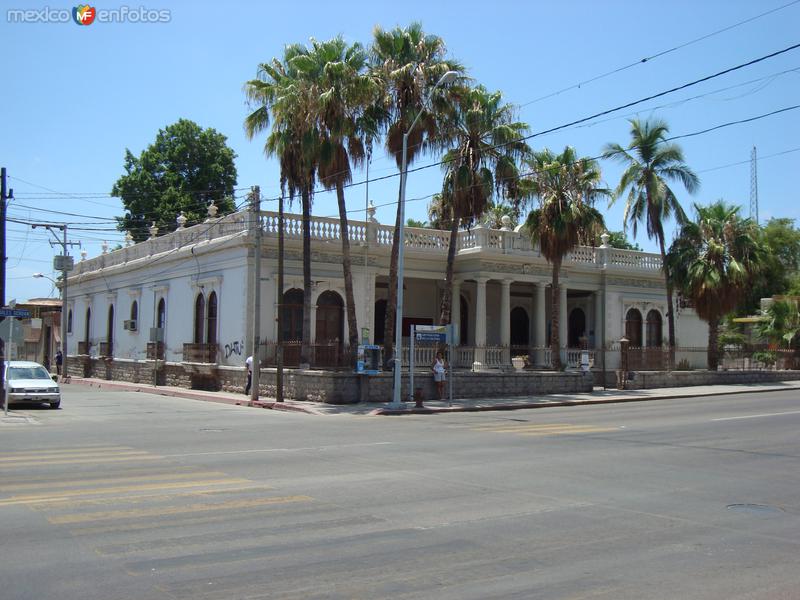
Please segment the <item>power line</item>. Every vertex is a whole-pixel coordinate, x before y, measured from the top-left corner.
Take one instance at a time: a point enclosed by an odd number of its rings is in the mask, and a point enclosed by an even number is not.
[[[557,96],[567,91],[580,88],[585,85],[599,80],[640,65],[653,61],[653,60],[735,28],[753,21],[778,11],[798,3],[800,0],[794,0],[786,4],[723,28],[686,42],[630,63],[612,70],[545,95],[525,103],[519,105],[520,108]]]
[[[697,171],[695,173],[704,173],[727,168],[744,164],[750,164],[753,160],[751,159],[730,163]],[[775,157],[800,151],[800,147],[796,147],[791,149],[767,155],[757,157],[758,162],[762,161],[766,159]]]

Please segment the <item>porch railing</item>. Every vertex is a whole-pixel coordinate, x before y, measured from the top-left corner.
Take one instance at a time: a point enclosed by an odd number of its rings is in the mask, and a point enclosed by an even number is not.
[[[200,363],[217,363],[218,350],[219,348],[218,344],[192,343],[183,343],[183,362]]]

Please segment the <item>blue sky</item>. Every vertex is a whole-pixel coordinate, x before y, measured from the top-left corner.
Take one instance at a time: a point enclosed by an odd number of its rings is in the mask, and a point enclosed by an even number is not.
[[[431,2],[166,2],[162,0],[140,3],[150,9],[170,9],[171,21],[163,24],[24,24],[7,22],[7,9],[60,7],[48,2],[1,2],[0,33],[4,42],[0,165],[7,167],[16,198],[9,207],[9,217],[31,220],[85,222],[91,219],[58,215],[52,210],[107,218],[122,214],[121,202],[107,195],[122,172],[125,148],[139,154],[164,126],[186,117],[224,134],[237,154],[238,188],[259,184],[265,199],[278,195],[277,165],[263,157],[263,139],[247,141],[241,124],[247,111],[241,85],[255,76],[258,63],[281,55],[284,44],[341,35],[368,45],[374,25],[389,28],[419,19],[427,31],[444,37],[450,54],[464,63],[475,81],[502,92],[536,133],[706,76],[800,42],[800,1],[695,1]],[[597,156],[606,142],[628,142],[628,118],[658,115],[667,121],[676,136],[800,104],[800,53],[798,49],[727,75],[576,127],[532,138],[531,145],[559,150],[569,143],[583,156]],[[800,109],[679,141],[688,163],[701,176],[702,190],[693,198],[675,186],[684,208],[722,198],[749,210],[751,148],[757,145],[760,217],[800,217],[800,204],[793,181],[800,165]],[[52,250],[45,232],[8,223],[7,300],[57,295],[49,281],[30,277],[39,270],[52,278]],[[427,200],[416,200],[440,189],[441,170],[433,168],[409,175],[407,216],[425,220]],[[370,185],[369,192],[382,223],[393,223],[397,177]],[[117,231],[76,231],[70,237],[81,241],[91,257],[99,253],[103,239],[113,246],[123,238]],[[577,88],[572,86],[749,19],[746,23]],[[320,192],[314,199],[314,215],[337,216],[335,195]],[[364,186],[350,188],[347,199],[352,218],[363,218]],[[377,177],[397,172],[381,149],[374,158],[369,175]],[[609,229],[622,229],[622,202],[604,211]],[[613,187],[622,171],[616,163],[602,162],[604,178]],[[654,252],[657,246],[640,233],[637,243]],[[436,157],[422,157],[414,166],[432,163]],[[97,9],[118,8],[120,4],[95,4]],[[789,4],[767,16],[752,18]]]

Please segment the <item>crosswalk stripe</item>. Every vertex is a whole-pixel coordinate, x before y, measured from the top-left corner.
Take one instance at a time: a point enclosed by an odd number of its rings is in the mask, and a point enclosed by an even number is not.
[[[55,481],[48,479],[38,478],[29,482],[17,482],[7,485],[0,485],[0,493],[42,489],[78,489],[82,486],[101,484],[115,484],[138,481],[153,482],[163,480],[173,480],[194,479],[202,477],[220,478],[227,474],[216,471],[201,471],[199,472],[170,472],[155,474],[134,475],[122,477],[102,478],[104,477],[92,478],[71,479],[66,481]]]
[[[301,502],[309,502],[313,500],[311,496],[295,495],[294,496],[270,497],[257,499],[239,500],[213,504],[195,504],[182,506],[159,507],[138,509],[66,514],[48,517],[48,521],[53,524],[73,524],[122,519],[128,519],[191,513],[196,512],[209,512],[221,510],[236,510],[268,505]]]
[[[113,451],[103,451],[96,453],[81,452],[77,453],[64,452],[47,454],[31,454],[7,455],[0,457],[0,463],[11,463],[23,461],[44,461],[89,458],[95,456],[109,457],[110,456],[127,456],[148,455],[148,452],[135,450],[131,450]]]
[[[4,452],[3,455],[6,456],[17,454],[48,454],[62,452],[94,452],[107,450],[111,451],[118,450],[133,450],[134,448],[127,446],[101,444],[96,445],[87,445],[66,447],[40,448],[14,451],[10,452]]]
[[[615,431],[614,427],[601,427],[577,425],[565,424],[532,424],[527,423],[518,425],[496,424],[481,425],[470,429],[474,431],[494,433],[507,433],[530,436],[559,435],[600,432]]]
[[[131,492],[139,492],[170,489],[181,489],[204,486],[213,486],[251,483],[249,479],[237,478],[227,478],[223,479],[187,481],[181,482],[167,482],[137,485],[62,491],[54,493],[20,496],[13,496],[7,499],[0,500],[0,506],[4,505],[48,502],[82,497]]]
[[[7,464],[0,466],[0,470],[30,467],[56,465],[79,464],[95,464],[119,462],[134,461],[143,461],[162,460],[162,457],[153,455],[143,454],[132,456],[119,456],[88,458],[79,458],[62,460],[48,459],[37,461],[28,460]]]

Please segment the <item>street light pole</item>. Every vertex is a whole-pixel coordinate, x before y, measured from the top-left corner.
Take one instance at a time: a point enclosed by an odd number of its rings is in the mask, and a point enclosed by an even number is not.
[[[447,71],[439,80],[430,91],[423,103],[422,107],[403,136],[402,145],[402,156],[400,186],[399,211],[400,216],[398,234],[399,238],[397,276],[397,305],[395,319],[394,371],[392,408],[399,408],[401,404],[402,327],[403,309],[404,255],[405,204],[406,194],[407,160],[408,140],[409,136],[436,89],[442,85],[452,82],[459,74],[454,71]],[[413,389],[409,393],[413,398]]]

